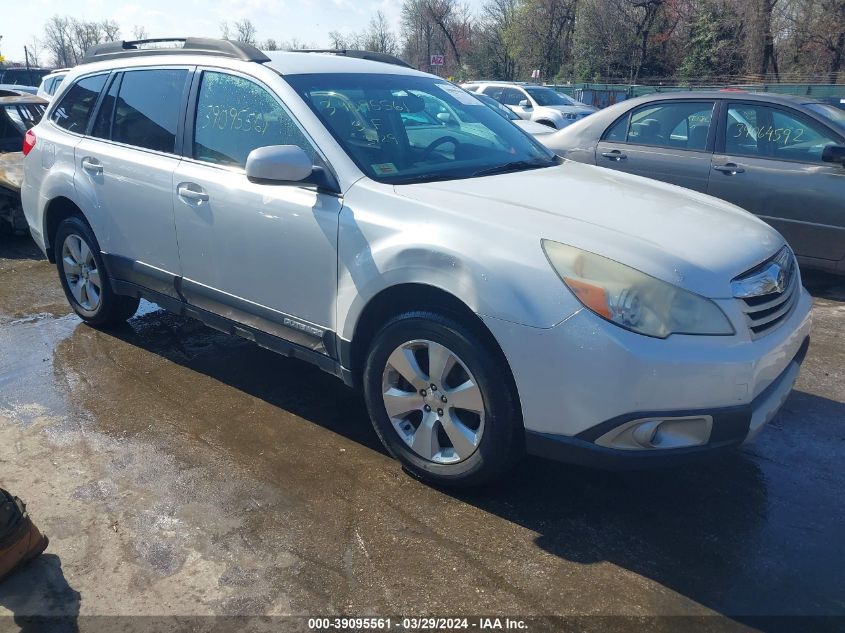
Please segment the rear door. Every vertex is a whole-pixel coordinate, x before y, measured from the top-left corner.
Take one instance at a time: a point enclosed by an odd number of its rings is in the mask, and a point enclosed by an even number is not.
[[[95,231],[113,275],[122,280],[135,282],[173,296],[173,282],[180,273],[179,253],[176,241],[172,192],[174,171],[180,160],[175,150],[184,111],[192,68],[182,66],[147,68],[112,74],[86,137],[77,145],[75,153],[76,167],[74,179],[77,191],[88,199],[87,206],[97,218]]]
[[[731,202],[759,216],[782,233],[797,254],[818,260],[839,261],[845,257],[845,170],[839,165],[821,162],[822,149],[827,145],[845,143],[844,137],[795,109],[755,102],[728,102],[724,108],[716,152],[713,157],[708,193]]]
[[[616,121],[607,129],[596,147],[596,165],[668,182],[702,192],[707,189],[712,152],[714,132],[712,124],[715,100],[696,100],[692,101],[662,101],[640,106]]]

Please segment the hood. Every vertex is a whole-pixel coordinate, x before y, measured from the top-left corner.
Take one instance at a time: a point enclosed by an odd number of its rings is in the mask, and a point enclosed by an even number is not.
[[[596,109],[586,105],[577,106],[563,105],[551,105],[549,106],[540,106],[538,107],[556,111],[563,113],[570,114],[574,113],[580,116],[585,116],[593,113],[597,111]]]
[[[519,120],[512,121],[516,126],[521,128],[524,131],[534,136],[547,135],[556,132],[555,128],[532,121],[521,119]]]
[[[401,195],[463,215],[474,215],[473,220],[498,225],[501,230],[528,233],[537,240],[550,239],[599,254],[709,298],[731,298],[730,281],[775,254],[785,244],[780,234],[759,219],[735,206],[712,197],[661,182],[570,161],[558,166],[486,177],[400,186],[395,189]]]

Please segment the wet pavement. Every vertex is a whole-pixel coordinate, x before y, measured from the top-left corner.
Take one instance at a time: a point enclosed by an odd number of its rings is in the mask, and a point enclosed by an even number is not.
[[[489,489],[458,494],[434,489],[409,478],[379,445],[358,395],[327,373],[147,305],[126,326],[106,332],[89,328],[70,313],[53,270],[28,239],[0,235],[0,484],[26,500],[32,515],[52,540],[46,555],[0,585],[0,614],[15,614],[17,627],[30,615],[178,615],[477,614],[650,616],[724,614],[737,624],[754,615],[845,615],[845,280],[815,275],[805,280],[816,298],[813,340],[801,377],[785,408],[753,444],[723,459],[671,470],[608,474],[529,458],[509,479]]]

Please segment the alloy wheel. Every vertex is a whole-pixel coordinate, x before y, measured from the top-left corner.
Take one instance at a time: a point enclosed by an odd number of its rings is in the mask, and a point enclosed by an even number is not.
[[[76,302],[86,311],[95,312],[99,307],[102,296],[102,284],[100,275],[94,255],[87,243],[79,235],[71,234],[65,238],[62,249],[62,265],[68,287]]]
[[[382,377],[382,392],[385,409],[394,429],[411,450],[421,457],[434,463],[447,464],[460,462],[468,458],[477,450],[484,431],[485,409],[482,394],[476,379],[456,353],[443,345],[429,340],[415,340],[404,343],[395,349],[388,358]]]

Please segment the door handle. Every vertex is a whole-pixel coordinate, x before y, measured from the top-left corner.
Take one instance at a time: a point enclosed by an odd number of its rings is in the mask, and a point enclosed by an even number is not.
[[[600,155],[611,160],[618,161],[625,159],[627,159],[627,155],[618,150],[613,150],[608,152],[604,152]]]
[[[724,165],[714,165],[713,169],[727,175],[734,175],[746,172],[743,168],[739,166],[734,163],[728,163]]]
[[[91,157],[84,157],[81,161],[81,165],[84,170],[92,174],[98,175],[103,173],[103,167],[101,163],[96,159]]]
[[[191,184],[191,185],[183,183],[177,186],[177,195],[182,198],[191,201],[204,202],[209,200],[209,195],[202,188],[197,185]]]

